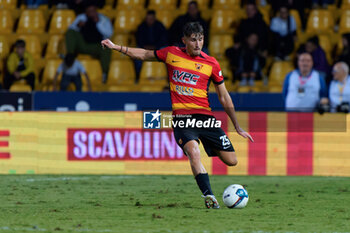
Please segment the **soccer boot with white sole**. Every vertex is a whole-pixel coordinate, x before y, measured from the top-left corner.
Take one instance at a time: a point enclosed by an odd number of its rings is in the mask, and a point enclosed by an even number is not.
[[[201,197],[203,197],[205,202],[205,206],[209,209],[211,208],[215,209],[219,209],[220,208],[219,204],[214,195],[208,195],[204,196]]]

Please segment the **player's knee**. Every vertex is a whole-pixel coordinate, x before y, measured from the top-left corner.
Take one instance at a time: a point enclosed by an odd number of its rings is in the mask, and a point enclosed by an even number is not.
[[[238,163],[238,161],[236,157],[234,156],[232,156],[232,157],[228,159],[225,161],[226,165],[231,166],[236,166]]]
[[[238,164],[238,160],[235,158],[229,160],[227,165],[230,166],[236,166]]]

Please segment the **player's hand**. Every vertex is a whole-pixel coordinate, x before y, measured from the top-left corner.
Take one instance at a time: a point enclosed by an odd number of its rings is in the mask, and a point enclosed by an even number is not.
[[[101,43],[102,47],[105,48],[113,49],[115,45],[115,44],[108,39],[104,39],[106,40],[102,40]]]
[[[254,141],[251,135],[243,130],[243,129],[239,127],[237,128],[236,129],[237,133],[242,136],[242,137],[247,138],[252,142],[254,142]]]

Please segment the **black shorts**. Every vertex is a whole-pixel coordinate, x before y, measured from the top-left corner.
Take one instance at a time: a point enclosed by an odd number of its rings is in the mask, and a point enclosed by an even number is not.
[[[195,140],[199,143],[201,141],[206,152],[210,157],[217,156],[216,151],[234,151],[234,149],[231,142],[224,131],[223,131],[221,127],[212,127],[207,128],[201,127],[200,128],[192,125],[189,127],[179,127],[178,121],[192,120],[205,122],[206,121],[211,123],[216,120],[216,118],[212,116],[208,115],[200,114],[195,114],[190,116],[174,117],[173,120],[174,121],[173,128],[175,138],[178,145],[183,149],[184,145],[191,140]],[[210,124],[211,127],[213,124]],[[177,122],[177,124],[174,123]]]

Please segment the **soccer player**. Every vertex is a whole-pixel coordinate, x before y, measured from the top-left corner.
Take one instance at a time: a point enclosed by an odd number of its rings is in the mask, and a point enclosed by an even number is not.
[[[208,156],[218,156],[227,166],[235,166],[237,163],[237,158],[233,147],[229,139],[220,127],[204,128],[196,127],[201,124],[196,124],[195,127],[181,127],[180,121],[189,120],[191,121],[202,122],[215,119],[209,105],[208,96],[208,88],[211,80],[215,84],[216,90],[220,101],[231,120],[238,134],[253,141],[252,137],[239,126],[235,113],[233,102],[225,87],[224,80],[220,67],[216,59],[208,55],[201,51],[204,42],[203,27],[197,22],[186,23],[183,32],[183,38],[184,48],[172,46],[157,50],[148,50],[137,48],[131,48],[114,44],[108,39],[101,41],[103,47],[115,50],[127,55],[133,59],[146,60],[158,60],[166,63],[168,70],[173,113],[173,123],[178,122],[177,126],[173,126],[175,139],[189,159],[192,171],[198,185],[203,195],[205,202],[206,208],[219,208],[218,202],[213,194],[210,184],[208,173],[201,162],[199,146],[199,142],[202,142]]]

